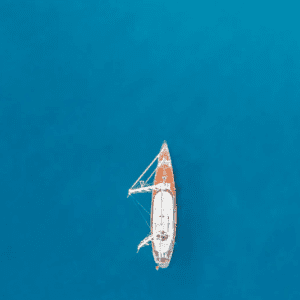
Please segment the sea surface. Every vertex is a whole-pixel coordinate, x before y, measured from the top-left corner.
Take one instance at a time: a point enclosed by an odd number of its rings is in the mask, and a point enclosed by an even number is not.
[[[81,0],[0,1],[0,300],[159,300],[163,299],[274,300],[300,300],[300,203],[300,34],[298,1],[235,1]],[[143,194],[127,198],[128,189],[158,153],[164,140],[168,143],[176,181],[178,212],[178,223],[176,243],[170,267],[156,271],[151,247],[144,247],[136,254],[138,244],[150,232],[141,214],[149,221],[149,216],[135,201],[150,209],[151,194]]]

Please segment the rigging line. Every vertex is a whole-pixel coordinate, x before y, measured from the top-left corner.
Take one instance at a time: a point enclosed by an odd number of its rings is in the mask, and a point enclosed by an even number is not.
[[[134,199],[133,201],[135,204],[137,206],[138,210],[142,216],[147,225],[148,225],[149,228],[151,227],[149,225],[145,218],[143,215],[137,205],[136,202],[135,202],[136,200]],[[135,201],[134,200],[135,200]]]
[[[156,170],[156,167],[155,169],[149,177],[145,183],[149,182],[148,181],[152,176]]]
[[[150,216],[150,213],[138,202],[135,198],[135,201],[147,212]]]
[[[136,181],[130,189],[132,189],[140,179],[146,172],[148,170],[158,157],[160,155],[158,154],[151,163],[142,174]]]

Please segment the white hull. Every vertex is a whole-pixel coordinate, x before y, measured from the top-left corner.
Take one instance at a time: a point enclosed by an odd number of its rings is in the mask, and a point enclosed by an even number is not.
[[[154,257],[155,261],[161,268],[165,268],[169,265],[170,259],[170,254],[172,254],[176,230],[176,226],[174,218],[174,212],[175,208],[172,196],[168,191],[159,191],[155,196],[153,208],[152,223],[153,240],[152,240],[154,252]]]

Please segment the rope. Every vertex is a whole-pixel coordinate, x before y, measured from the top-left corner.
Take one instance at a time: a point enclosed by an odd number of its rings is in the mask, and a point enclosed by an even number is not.
[[[147,212],[150,216],[150,213],[138,202],[135,198],[135,201]]]
[[[149,179],[150,179],[156,170],[157,169],[155,169],[146,181],[145,184],[147,183]]]
[[[160,155],[158,154],[151,163],[141,175],[136,181],[130,189],[132,189],[140,179],[146,172],[148,170],[158,157]]]
[[[138,210],[142,216],[144,220],[148,226],[150,228],[149,224],[148,223],[138,207],[135,201],[138,201],[135,199],[133,200],[134,203],[135,203],[136,206],[137,206]],[[134,200],[135,200],[135,201]]]

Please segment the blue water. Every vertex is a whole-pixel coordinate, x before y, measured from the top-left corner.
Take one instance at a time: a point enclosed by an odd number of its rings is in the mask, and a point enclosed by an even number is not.
[[[300,299],[299,274],[300,185],[299,156],[300,136],[300,32],[297,2],[252,1],[246,4],[239,1],[148,1],[93,1],[18,1],[1,0],[0,5],[0,213],[0,300],[47,300],[170,299],[291,300]],[[168,142],[174,169],[178,198],[178,228],[177,241],[170,266],[157,272],[150,247],[143,248],[136,255],[137,245],[150,232],[131,198],[126,198],[128,189],[160,150],[163,140]],[[136,195],[136,199],[150,209],[150,195]]]

